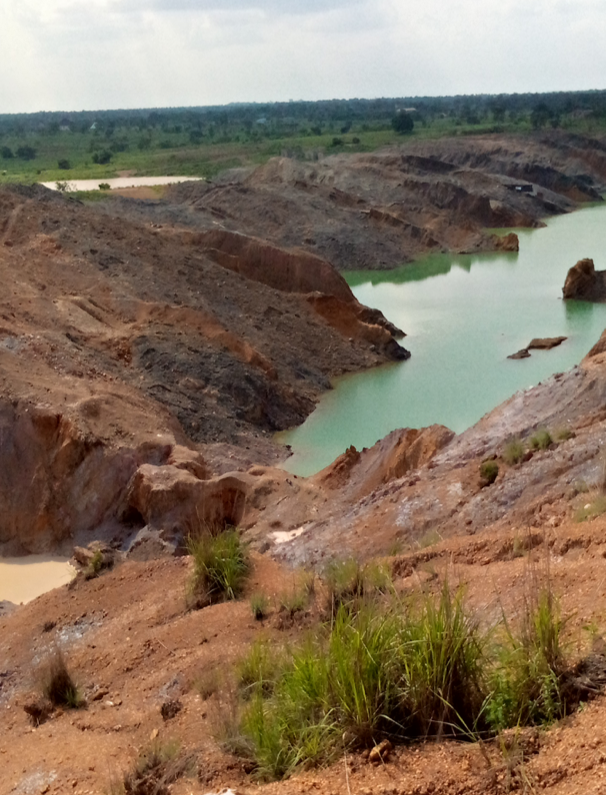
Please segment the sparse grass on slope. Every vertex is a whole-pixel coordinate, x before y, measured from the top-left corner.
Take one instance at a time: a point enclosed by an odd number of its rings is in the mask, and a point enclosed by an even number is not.
[[[253,758],[261,779],[278,779],[289,775],[298,767],[327,763],[348,748],[369,747],[386,737],[403,743],[418,738],[447,736],[467,738],[490,735],[509,727],[550,722],[566,713],[561,684],[567,669],[561,647],[562,623],[556,602],[549,589],[532,591],[519,626],[511,627],[505,620],[499,630],[484,632],[466,609],[460,592],[452,593],[447,584],[436,598],[426,597],[403,603],[393,595],[386,601],[361,599],[354,612],[346,602],[338,606],[330,621],[281,654],[270,654],[267,645],[256,645],[240,666],[240,752]]]

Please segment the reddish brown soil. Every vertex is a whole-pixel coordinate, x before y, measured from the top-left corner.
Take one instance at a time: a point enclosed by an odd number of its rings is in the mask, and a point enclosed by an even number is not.
[[[2,774],[0,793],[100,793],[112,777],[124,771],[157,732],[161,740],[178,739],[184,751],[195,755],[197,774],[172,786],[175,794],[219,792],[227,786],[239,793],[400,793],[525,792],[525,783],[552,793],[598,792],[606,756],[606,700],[602,697],[550,730],[524,730],[509,752],[495,743],[433,743],[399,747],[386,764],[375,768],[356,753],[325,770],[303,773],[282,784],[258,785],[240,760],[221,751],[213,736],[229,708],[231,668],[255,638],[268,638],[276,647],[298,638],[313,619],[314,607],[308,618],[290,628],[277,620],[278,597],[294,587],[298,575],[258,556],[248,593],[262,590],[271,598],[272,612],[264,622],[254,622],[247,599],[188,613],[185,607],[185,588],[189,565],[188,558],[124,564],[94,580],[59,589],[43,596],[0,621],[0,711]],[[466,585],[470,605],[487,625],[498,618],[502,610],[513,617],[520,608],[529,568],[528,552],[515,551],[512,535],[485,533],[474,539],[452,539],[419,554],[395,559],[396,586],[404,592],[421,586],[437,591],[443,578]],[[568,618],[567,636],[572,656],[581,656],[606,627],[606,520],[598,519],[582,527],[566,524],[551,533],[550,541],[534,548],[533,559],[542,567],[549,558],[551,582]],[[86,709],[58,712],[36,729],[22,708],[36,690],[35,666],[55,643],[60,643],[88,701]],[[163,702],[179,699],[183,707],[176,717],[165,721],[160,714]],[[494,546],[507,547],[510,551],[494,556]],[[200,684],[216,693],[200,695]],[[44,632],[45,622],[56,622],[52,630]]]
[[[606,167],[603,144],[560,134],[546,138],[429,142],[347,160],[339,155],[314,164],[277,160],[251,174],[230,175],[211,186],[175,187],[171,204],[117,200],[89,208],[48,192],[22,188],[0,192],[0,270],[6,289],[0,299],[0,490],[3,513],[0,538],[3,548],[70,545],[76,537],[112,537],[119,546],[151,505],[167,508],[149,521],[161,535],[175,505],[222,482],[238,483],[245,501],[241,526],[254,551],[254,573],[244,599],[188,613],[185,601],[188,557],[125,562],[99,577],[54,591],[0,618],[0,794],[103,793],[153,737],[178,740],[195,761],[193,774],[170,787],[175,795],[216,793],[230,786],[236,793],[368,795],[428,795],[545,790],[564,795],[603,791],[606,760],[606,700],[601,696],[551,729],[527,731],[487,744],[440,742],[398,747],[387,763],[374,767],[356,753],[325,770],[306,771],[285,782],[260,785],[242,762],[221,749],[214,735],[230,709],[233,666],[256,638],[265,637],[277,646],[296,639],[317,620],[323,592],[300,621],[288,622],[279,613],[280,595],[297,587],[300,565],[320,570],[331,557],[389,558],[399,591],[438,590],[444,581],[465,586],[470,607],[487,627],[504,614],[519,616],[532,566],[547,571],[564,610],[570,657],[583,657],[592,645],[603,649],[606,626],[606,518],[577,524],[575,514],[604,490],[602,445],[606,435],[606,342],[604,338],[581,365],[513,398],[459,437],[440,427],[393,432],[369,451],[350,451],[312,479],[297,478],[271,466],[278,458],[268,434],[305,417],[332,375],[387,359],[394,329],[335,289],[320,290],[337,275],[311,257],[276,250],[257,236],[333,257],[340,266],[391,265],[429,250],[494,246],[481,229],[488,223],[538,223],[546,213],[571,209],[605,183]],[[85,709],[57,711],[36,727],[23,709],[38,690],[37,665],[56,644],[61,647],[87,699]],[[512,434],[528,439],[539,426],[568,434],[514,466],[504,461],[505,444]],[[257,590],[268,594],[273,610],[264,622],[253,621],[248,599]],[[149,500],[134,517],[118,507],[138,482]],[[493,485],[481,487],[478,465],[487,457],[496,459],[500,472]],[[532,181],[535,195],[519,195],[506,185]],[[178,699],[183,708],[164,721],[161,706]],[[255,236],[243,246],[234,231]],[[208,478],[236,470],[224,480]]]

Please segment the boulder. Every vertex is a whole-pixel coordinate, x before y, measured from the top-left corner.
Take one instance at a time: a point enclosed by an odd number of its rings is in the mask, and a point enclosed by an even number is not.
[[[520,359],[529,358],[531,355],[528,348],[523,348],[516,352],[517,353],[512,354],[507,357],[509,359],[516,360]]]
[[[564,336],[557,336],[559,337],[543,338],[533,338],[527,347],[528,350],[537,349],[548,350],[558,346],[568,338]]]
[[[588,258],[578,261],[568,272],[563,289],[563,298],[566,300],[572,299],[596,302],[601,302],[606,301],[606,271],[596,271],[593,260]]]
[[[494,235],[493,239],[495,251],[510,252],[519,252],[519,239],[516,233],[511,232],[504,236]]]
[[[534,349],[539,350],[549,350],[558,346],[568,338],[564,336],[557,336],[559,337],[543,338],[533,338],[528,345],[517,352],[507,357],[509,359],[522,359],[531,357],[530,350]]]
[[[208,480],[201,480],[190,472],[170,464],[159,466],[144,464],[134,474],[129,485],[122,510],[123,517],[132,519],[137,516],[148,529],[164,531],[161,535],[163,541],[171,540],[170,534],[174,533],[175,540],[204,526],[238,525],[243,517],[246,498],[249,488],[249,479],[243,473],[231,473]]]

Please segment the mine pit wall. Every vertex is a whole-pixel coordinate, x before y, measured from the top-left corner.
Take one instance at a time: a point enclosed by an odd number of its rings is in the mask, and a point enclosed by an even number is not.
[[[0,503],[2,510],[0,521],[0,552],[4,555],[19,555],[54,551],[71,552],[74,537],[81,537],[117,526],[116,507],[121,501],[131,479],[142,462],[160,464],[167,457],[170,447],[165,445],[143,445],[138,448],[110,448],[97,438],[84,434],[70,418],[48,408],[23,402],[13,403],[6,401],[0,402]]]
[[[82,430],[76,420],[44,406],[4,400],[0,405],[0,556],[15,556],[49,552],[70,555],[75,544],[85,545],[94,540],[110,541],[133,557],[146,558],[183,551],[186,535],[229,524],[237,525],[243,516],[250,478],[242,473],[230,473],[214,478],[197,451],[177,444],[167,435],[157,442],[144,442],[136,447],[115,447]]]

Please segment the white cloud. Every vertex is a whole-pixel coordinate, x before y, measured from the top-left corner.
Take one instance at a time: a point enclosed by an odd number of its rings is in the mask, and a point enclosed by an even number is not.
[[[334,97],[529,91],[606,87],[606,2],[597,0],[485,0],[374,0],[179,0],[0,0],[3,23],[0,29],[0,111],[214,104],[233,101],[330,98]]]

